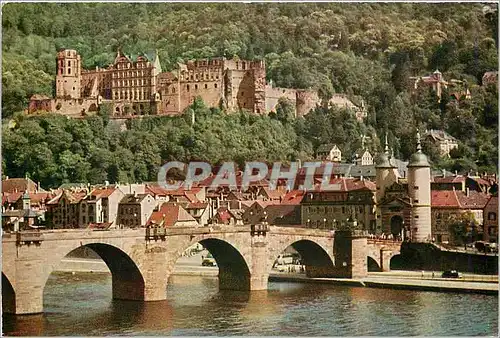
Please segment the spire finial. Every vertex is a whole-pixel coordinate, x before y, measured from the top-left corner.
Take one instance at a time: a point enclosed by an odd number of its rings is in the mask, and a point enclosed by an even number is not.
[[[385,152],[388,156],[389,155],[389,151],[388,140],[387,132],[385,135]]]
[[[421,143],[420,134],[418,130],[417,132],[417,152],[420,152],[421,154],[422,150]]]

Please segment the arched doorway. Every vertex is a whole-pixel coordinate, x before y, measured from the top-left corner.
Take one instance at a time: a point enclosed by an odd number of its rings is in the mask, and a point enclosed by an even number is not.
[[[396,215],[392,217],[390,222],[391,228],[391,234],[396,237],[401,234],[403,227],[403,219],[401,216],[397,215]]]
[[[14,289],[12,285],[3,272],[2,274],[2,310],[6,313],[15,313],[16,305],[15,297],[15,293]]]

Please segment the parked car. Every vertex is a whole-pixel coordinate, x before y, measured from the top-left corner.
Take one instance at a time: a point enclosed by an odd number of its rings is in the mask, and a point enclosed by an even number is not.
[[[442,278],[460,278],[462,277],[460,273],[458,271],[454,270],[447,270],[442,273]]]
[[[211,253],[208,253],[206,257],[203,258],[202,262],[202,266],[215,266],[217,265],[216,262]]]

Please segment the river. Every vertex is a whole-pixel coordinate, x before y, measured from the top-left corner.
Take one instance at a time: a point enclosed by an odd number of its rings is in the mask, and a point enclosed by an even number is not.
[[[107,274],[79,273],[75,275],[67,273],[52,273],[44,290],[44,314],[24,316],[3,315],[3,332],[7,335],[62,335],[84,336],[100,335],[172,335],[177,336],[234,335],[275,336],[408,336],[421,335],[444,336],[468,336],[481,335],[498,336],[498,296],[380,289],[331,285],[282,283],[271,282],[268,291],[249,292],[229,291],[219,291],[217,278],[209,277],[173,276],[167,288],[167,300],[147,303],[128,301],[115,301],[111,299],[111,276]]]

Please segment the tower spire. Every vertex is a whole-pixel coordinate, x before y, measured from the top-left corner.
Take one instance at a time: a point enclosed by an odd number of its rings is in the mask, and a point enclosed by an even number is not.
[[[385,135],[385,154],[389,155],[389,150],[388,141],[387,132]]]
[[[419,131],[417,131],[417,151],[418,153],[422,153],[422,149],[420,135]]]

